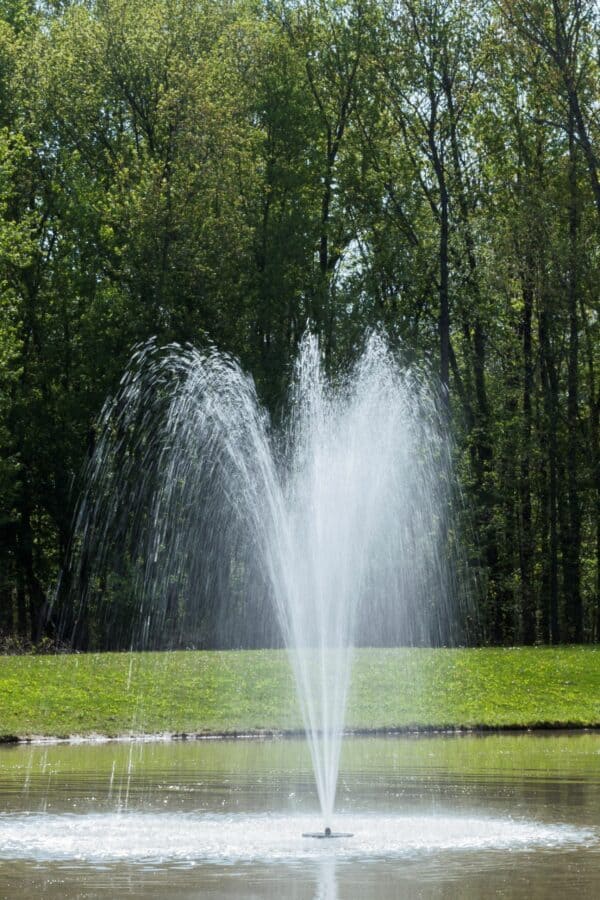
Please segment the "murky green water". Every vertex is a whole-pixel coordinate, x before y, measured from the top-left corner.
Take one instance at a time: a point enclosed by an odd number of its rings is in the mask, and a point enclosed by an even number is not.
[[[600,733],[359,738],[345,740],[334,827],[355,833],[353,838],[326,842],[302,838],[303,831],[321,828],[307,746],[301,741],[197,741],[185,743],[120,743],[0,748],[0,896],[89,897],[103,896],[273,898],[372,898],[407,897],[440,898],[520,897],[600,898]]]

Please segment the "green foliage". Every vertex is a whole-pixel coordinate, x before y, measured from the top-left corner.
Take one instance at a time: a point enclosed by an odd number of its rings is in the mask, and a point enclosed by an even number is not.
[[[479,618],[483,642],[597,640],[600,635],[600,433],[598,247],[600,228],[598,15],[592,0],[546,3],[419,0],[269,0],[118,0],[40,4],[22,0],[0,4],[0,632],[38,639],[51,625],[46,612],[66,550],[81,466],[93,443],[93,425],[105,397],[115,389],[133,344],[156,334],[159,341],[213,342],[242,359],[271,413],[280,414],[295,348],[308,322],[320,333],[331,370],[349,362],[367,329],[381,326],[405,359],[440,373],[448,388],[448,410],[456,441],[457,467],[470,512],[461,532],[466,554],[481,586]],[[124,585],[119,594],[122,618],[128,617],[133,601]]]

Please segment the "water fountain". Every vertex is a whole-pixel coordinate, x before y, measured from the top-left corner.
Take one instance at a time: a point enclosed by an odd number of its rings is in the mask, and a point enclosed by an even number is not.
[[[189,613],[219,594],[223,608],[231,610],[235,593],[257,610],[257,597],[269,597],[276,610],[281,633],[290,657],[312,759],[325,830],[315,836],[333,838],[332,822],[353,648],[356,642],[375,644],[436,642],[449,636],[447,607],[454,598],[452,551],[446,517],[451,503],[450,450],[435,395],[419,372],[401,367],[381,336],[372,334],[352,371],[330,382],[325,376],[318,340],[308,333],[299,348],[285,428],[273,430],[257,399],[254,385],[234,360],[212,348],[205,352],[173,345],[163,349],[152,342],[138,348],[116,394],[104,408],[76,524],[71,566],[72,593],[81,603],[73,628],[78,632],[89,608],[110,594],[109,579],[129,565],[128,585],[139,602],[131,642],[164,640],[176,594],[187,610],[184,626],[189,632]],[[108,621],[115,628],[113,602]]]
[[[211,640],[225,646],[283,641],[288,650],[309,743],[322,817],[322,830],[315,831],[314,787],[305,741],[143,741],[1,748],[0,752],[0,890],[8,895],[81,896],[81,892],[173,896],[283,896],[336,900],[340,895],[373,898],[443,894],[476,897],[497,893],[529,898],[532,882],[544,896],[577,883],[581,896],[596,896],[598,865],[598,735],[354,737],[345,744],[343,791],[334,819],[342,734],[354,646],[440,643],[456,638],[452,609],[457,596],[450,451],[435,396],[419,373],[401,367],[380,337],[372,335],[354,369],[332,381],[325,378],[317,340],[307,335],[300,348],[285,427],[273,427],[258,403],[254,386],[233,360],[215,351],[150,344],[138,348],[117,392],[103,411],[77,517],[64,594],[80,602],[73,617],[63,608],[63,629],[80,643],[139,648],[199,644],[208,622]],[[279,631],[268,630],[275,608]],[[398,677],[398,691],[411,689]]]

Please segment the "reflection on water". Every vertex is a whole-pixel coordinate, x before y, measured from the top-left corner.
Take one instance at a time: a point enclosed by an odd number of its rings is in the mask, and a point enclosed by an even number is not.
[[[318,868],[318,886],[315,895],[315,900],[338,900],[336,872],[336,860],[334,856],[329,856],[320,861]]]
[[[87,896],[280,897],[338,900],[348,897],[478,898],[493,895],[534,898],[559,894],[583,898],[600,896],[600,734],[512,735],[347,739],[343,752],[336,828],[356,833],[354,839],[327,842],[301,838],[301,832],[321,828],[307,747],[302,741],[214,741],[13,747],[0,750],[0,896],[41,895],[54,898]]]

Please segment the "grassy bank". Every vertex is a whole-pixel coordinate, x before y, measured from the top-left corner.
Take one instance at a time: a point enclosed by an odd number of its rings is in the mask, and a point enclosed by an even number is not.
[[[233,651],[229,652],[198,652],[0,657],[0,737],[41,735],[56,736],[142,732],[230,733],[267,730],[294,730],[302,727],[286,655],[280,651]],[[394,649],[356,651],[346,725],[351,729],[393,729],[398,728],[600,726],[600,649],[589,647],[454,650]]]

